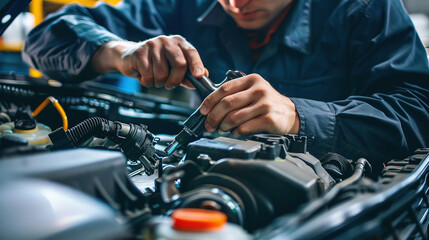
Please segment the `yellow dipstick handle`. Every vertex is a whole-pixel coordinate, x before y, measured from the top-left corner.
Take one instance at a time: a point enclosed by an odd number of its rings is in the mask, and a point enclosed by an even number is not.
[[[33,111],[32,116],[35,117],[51,102],[61,116],[63,121],[63,127],[64,131],[67,131],[68,127],[68,121],[67,116],[64,110],[60,104],[59,103],[57,99],[51,96],[49,96]]]

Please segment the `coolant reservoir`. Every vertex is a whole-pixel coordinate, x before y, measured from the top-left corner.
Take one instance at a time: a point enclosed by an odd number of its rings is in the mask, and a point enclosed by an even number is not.
[[[154,239],[161,240],[202,240],[200,239],[209,240],[238,240],[236,239],[244,240],[251,239],[249,235],[239,226],[231,223],[227,223],[227,218],[225,214],[221,212],[212,210],[183,208],[174,210],[169,219],[158,224],[155,229],[154,235]]]
[[[24,130],[15,128],[14,122],[8,122],[1,125],[0,126],[0,137],[7,135],[12,135],[19,138],[27,140],[29,145],[45,145],[51,142],[49,138],[48,135],[51,131],[51,129],[47,126],[43,124],[39,123],[38,122],[34,129]]]

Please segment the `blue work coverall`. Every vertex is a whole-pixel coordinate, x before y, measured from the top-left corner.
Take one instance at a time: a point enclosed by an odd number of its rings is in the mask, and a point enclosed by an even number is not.
[[[92,9],[76,5],[69,6],[50,16],[29,34],[23,55],[26,62],[53,78],[64,81],[79,81],[96,77],[89,64],[91,57],[101,45],[112,40],[140,41],[160,35],[180,34],[196,47],[213,81],[222,81],[228,69],[239,70],[248,74],[257,73],[269,81],[272,86],[294,102],[300,119],[300,134],[311,138],[309,151],[316,156],[329,152],[336,152],[353,159],[364,157],[369,159],[377,172],[381,169],[382,163],[394,158],[401,158],[410,154],[418,147],[429,147],[429,68],[427,55],[411,21],[400,0],[295,0],[288,15],[256,62],[252,62],[246,35],[223,10],[215,0],[126,0],[115,7],[103,3]]]

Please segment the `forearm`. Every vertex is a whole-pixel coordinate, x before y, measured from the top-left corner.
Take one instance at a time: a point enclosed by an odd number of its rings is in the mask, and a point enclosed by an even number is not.
[[[296,105],[300,116],[301,126],[300,135],[305,135],[312,140],[308,150],[319,157],[328,152],[336,152],[353,159],[364,157],[369,159],[376,171],[381,169],[382,163],[394,158],[399,158],[409,155],[417,148],[427,146],[429,139],[423,134],[429,132],[428,97],[416,97],[428,94],[427,90],[403,89],[387,94],[380,93],[369,96],[354,96],[347,99],[333,102],[323,102],[305,99],[292,99]]]
[[[178,27],[173,25],[169,30],[163,20],[172,18],[169,11],[161,16],[157,14],[157,6],[168,4],[163,0],[156,1],[156,5],[151,0],[127,0],[116,6],[101,3],[94,8],[88,8],[78,5],[70,5],[49,16],[28,35],[23,52],[23,58],[29,65],[40,70],[51,78],[66,81],[80,81],[95,77],[100,73],[115,71],[114,65],[110,60],[111,53],[101,54],[103,60],[98,62],[102,65],[94,65],[93,59],[98,59],[98,50],[108,42],[126,39],[131,41],[138,42],[163,34]],[[174,8],[168,10],[174,12]]]
[[[106,43],[113,40],[120,40],[121,38],[111,33],[105,28],[97,24],[86,9],[80,6],[74,5],[66,8],[57,13],[52,15],[30,32],[26,40],[23,51],[23,59],[31,66],[41,71],[45,74],[52,78],[64,81],[78,81],[88,79],[95,77],[97,73],[90,70],[89,65],[90,59],[97,50]]]

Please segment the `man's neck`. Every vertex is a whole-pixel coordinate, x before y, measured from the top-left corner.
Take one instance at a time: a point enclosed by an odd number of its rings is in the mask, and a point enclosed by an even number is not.
[[[262,52],[263,47],[267,45],[271,40],[272,35],[276,32],[279,26],[281,25],[289,11],[292,6],[293,1],[291,1],[289,5],[282,12],[279,17],[278,17],[269,24],[262,28],[255,30],[244,30],[247,36],[252,59],[255,63],[257,59],[258,59]]]

